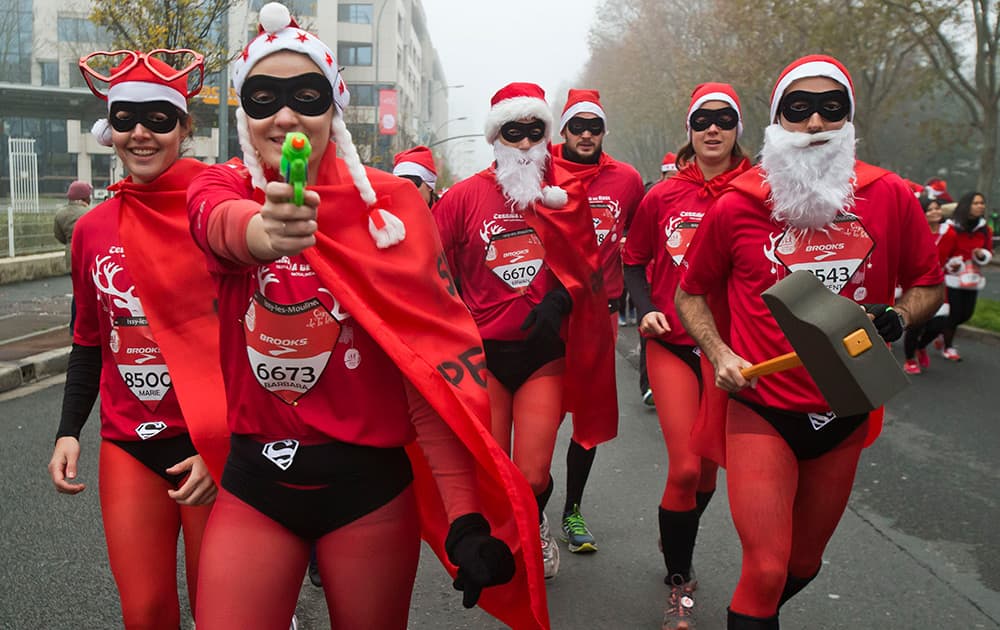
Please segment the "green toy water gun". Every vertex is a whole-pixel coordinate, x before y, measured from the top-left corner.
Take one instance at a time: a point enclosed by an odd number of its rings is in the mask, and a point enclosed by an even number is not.
[[[280,165],[280,172],[286,182],[292,184],[294,189],[293,202],[299,206],[303,205],[305,187],[307,179],[308,161],[311,154],[311,145],[307,136],[300,132],[288,132],[286,136],[282,148],[282,155]]]

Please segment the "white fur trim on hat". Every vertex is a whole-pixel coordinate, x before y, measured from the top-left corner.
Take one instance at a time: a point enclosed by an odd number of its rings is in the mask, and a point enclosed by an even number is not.
[[[565,129],[566,125],[571,118],[581,113],[590,113],[594,114],[603,120],[605,124],[605,133],[607,133],[607,118],[603,109],[595,103],[587,101],[581,101],[568,108],[563,114],[560,120],[560,133]]]
[[[568,201],[568,194],[563,188],[556,186],[545,186],[542,190],[542,204],[549,208],[556,209],[564,207]]]
[[[690,121],[691,115],[707,102],[712,101],[720,101],[725,103],[736,110],[738,117],[737,134],[737,138],[741,137],[743,132],[742,113],[738,104],[730,95],[722,92],[712,92],[704,95],[694,101],[688,111],[685,123],[689,141],[691,137]]]
[[[543,100],[538,98],[524,96],[506,99],[499,102],[490,109],[485,124],[485,139],[491,146],[497,138],[501,127],[506,123],[527,118],[534,118],[543,122],[546,127],[546,134],[550,136],[553,124],[553,119],[551,111],[547,103]]]
[[[432,188],[436,185],[437,176],[427,168],[415,162],[407,162],[403,161],[394,167],[392,174],[396,176],[415,176],[419,177]]]
[[[122,101],[139,103],[157,101],[167,101],[184,112],[188,111],[186,98],[174,88],[164,84],[138,81],[126,81],[111,86],[108,92],[108,109],[115,102]]]
[[[855,113],[855,96],[849,79],[837,66],[826,61],[810,61],[794,68],[784,75],[774,89],[772,100],[770,104],[770,123],[777,122],[778,110],[781,99],[789,86],[796,80],[811,77],[824,77],[832,79],[843,86],[848,94],[850,105],[850,112],[847,120],[853,123],[853,117]]]
[[[112,138],[112,128],[108,119],[106,118],[101,118],[94,123],[91,129],[91,133],[98,143],[103,146],[110,147],[113,145]]]

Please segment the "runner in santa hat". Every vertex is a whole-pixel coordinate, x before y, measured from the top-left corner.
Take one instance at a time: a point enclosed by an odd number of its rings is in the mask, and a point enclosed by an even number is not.
[[[406,179],[414,183],[428,207],[432,207],[437,198],[435,187],[437,176],[433,155],[430,149],[424,146],[417,146],[410,149],[397,153],[394,157],[393,175]]]
[[[885,341],[898,340],[906,326],[926,320],[940,305],[942,273],[919,203],[899,176],[855,160],[853,85],[845,67],[831,56],[813,55],[795,61],[781,73],[773,92],[760,165],[738,176],[704,217],[686,256],[688,263],[675,302],[685,328],[714,366],[716,384],[731,393],[725,427],[713,428],[723,437],[730,509],[743,549],[742,572],[729,608],[728,629],[778,629],[778,608],[817,576],[827,544],[846,507],[862,446],[878,432],[877,414],[837,418],[805,370],[798,368],[761,378],[752,389],[740,369],[793,350],[759,295],[794,270],[811,270],[834,292],[864,304]],[[709,295],[727,290],[731,315],[729,342],[717,326]],[[891,308],[897,283],[904,291]]]
[[[207,528],[199,583],[198,628],[281,628],[293,614],[311,547],[315,545],[332,628],[405,629],[422,534],[454,576],[467,608],[478,603],[516,629],[549,627],[531,491],[484,426],[488,416],[481,343],[468,311],[455,292],[428,208],[410,183],[362,165],[343,118],[350,97],[331,49],[312,34],[298,27],[285,6],[272,2],[261,8],[259,33],[232,64],[233,84],[242,101],[236,117],[243,158],[210,167],[189,189],[190,229],[205,253],[218,289],[222,356],[233,439],[219,495]],[[288,132],[303,132],[309,139],[308,186],[301,206],[292,202],[293,186],[280,181],[281,146]]]
[[[102,145],[112,147],[129,175],[109,188],[115,195],[84,215],[76,225],[72,245],[72,274],[77,315],[56,442],[48,469],[57,491],[72,495],[82,492],[79,435],[99,393],[101,443],[98,470],[100,502],[110,566],[119,592],[123,623],[126,628],[178,628],[180,621],[176,575],[178,533],[183,530],[188,595],[194,609],[202,534],[217,490],[211,474],[219,475],[228,443],[217,351],[218,325],[213,309],[214,296],[204,258],[189,236],[185,199],[186,186],[206,165],[180,156],[193,132],[187,102],[200,90],[204,58],[191,50],[95,52],[79,60],[82,73],[93,93],[108,103],[108,115],[94,124],[94,135]]]
[[[675,153],[671,152],[667,152],[664,156],[661,165],[661,181],[670,178],[678,173],[677,157]]]
[[[607,118],[597,90],[570,89],[560,121],[560,133],[565,142],[552,147],[553,164],[572,173],[583,185],[593,220],[605,289],[609,298],[608,307],[614,339],[617,341],[618,315],[623,309],[622,301],[624,288],[621,257],[622,238],[644,193],[641,176],[633,167],[612,157],[602,149],[607,130]],[[572,553],[597,551],[596,543],[580,511],[584,489],[596,454],[596,447],[586,450],[572,437],[566,457],[567,466],[566,497],[562,518],[562,538]]]
[[[607,298],[603,285],[591,214],[582,186],[570,173],[553,163],[547,143],[554,120],[541,87],[528,83],[511,83],[493,95],[485,129],[486,140],[493,146],[496,160],[492,166],[453,186],[433,210],[452,272],[484,340],[493,435],[528,480],[535,497],[546,578],[556,576],[560,557],[544,511],[553,486],[550,469],[557,431],[565,410],[573,412],[575,438],[585,450],[614,437],[617,430],[612,331],[607,325]]]
[[[667,449],[669,465],[665,488],[658,509],[659,534],[666,571],[665,582],[670,588],[662,626],[664,630],[693,629],[695,610],[693,593],[697,586],[691,565],[699,521],[715,490],[717,464],[694,453],[689,439],[698,414],[724,413],[726,393],[714,387],[710,377],[704,380],[699,348],[681,324],[672,301],[686,264],[687,249],[705,214],[727,184],[751,166],[738,142],[742,130],[740,103],[734,88],[726,83],[706,83],[694,88],[686,120],[688,142],[679,150],[676,162],[686,164],[676,175],[653,186],[640,204],[623,253],[626,283],[639,311],[639,332],[647,340],[646,363],[654,399],[669,401],[656,407]],[[712,297],[724,301],[725,295]]]

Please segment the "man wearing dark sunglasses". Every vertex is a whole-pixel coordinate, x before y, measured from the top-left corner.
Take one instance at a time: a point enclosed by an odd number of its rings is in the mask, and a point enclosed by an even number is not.
[[[491,167],[453,186],[433,208],[447,260],[458,290],[479,328],[486,357],[486,382],[491,404],[491,433],[526,478],[537,500],[542,561],[545,578],[555,577],[559,566],[559,550],[544,511],[554,486],[550,470],[558,430],[565,410],[573,411],[574,436],[587,449],[613,437],[617,430],[617,406],[614,378],[614,347],[591,213],[579,181],[552,160],[547,142],[553,127],[552,114],[539,85],[516,82],[501,89],[493,97],[485,128],[486,139],[493,147],[496,160]]]
[[[724,427],[714,427],[724,446],[731,513],[743,547],[742,572],[729,607],[727,630],[778,630],[778,608],[810,583],[821,569],[823,553],[847,505],[862,448],[876,438],[881,428],[881,411],[838,418],[805,370],[800,368],[762,377],[752,388],[740,369],[792,350],[760,294],[796,269],[810,271],[834,293],[864,304],[884,342],[898,340],[906,326],[926,321],[942,302],[942,271],[920,206],[900,176],[856,160],[853,121],[855,110],[853,84],[845,67],[833,57],[812,54],[790,64],[780,75],[771,97],[770,124],[766,129],[761,164],[740,175],[706,214],[688,251],[688,267],[675,297],[684,325],[714,366],[716,384],[731,393]],[[729,297],[731,347],[721,339],[705,296],[723,289]],[[893,305],[896,285],[904,290]]]
[[[594,227],[606,292],[609,298],[608,307],[613,335],[617,338],[618,319],[624,288],[621,253],[623,234],[628,227],[644,192],[642,180],[636,168],[615,159],[603,151],[603,141],[607,133],[607,118],[597,90],[570,89],[560,122],[560,134],[566,142],[551,147],[554,163],[572,173],[582,184],[586,193]],[[575,439],[571,439],[566,458],[567,464],[566,498],[562,518],[562,539],[573,554],[598,551],[595,540],[580,511],[584,489],[596,454],[596,448],[584,449]]]

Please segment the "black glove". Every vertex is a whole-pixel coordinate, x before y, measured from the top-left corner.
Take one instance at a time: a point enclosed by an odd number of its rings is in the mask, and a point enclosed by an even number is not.
[[[539,303],[528,314],[521,326],[521,330],[530,330],[526,339],[529,342],[536,342],[547,338],[558,337],[563,317],[572,310],[572,300],[568,292],[564,287],[560,286],[548,292]]]
[[[457,590],[463,591],[463,606],[468,609],[475,606],[484,587],[508,583],[515,573],[515,564],[513,555],[506,543],[492,536],[489,522],[479,513],[469,513],[458,518],[451,524],[445,543],[448,560],[459,569],[452,586]]]
[[[891,306],[884,304],[868,304],[864,306],[866,312],[874,316],[873,322],[880,336],[887,342],[893,342],[899,339],[903,334],[905,327],[902,314]]]

